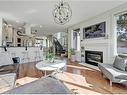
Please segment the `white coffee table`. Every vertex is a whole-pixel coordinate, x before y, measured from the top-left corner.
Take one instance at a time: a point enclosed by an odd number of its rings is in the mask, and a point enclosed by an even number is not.
[[[45,77],[47,75],[46,72],[49,71],[53,71],[58,70],[65,67],[66,64],[67,63],[61,60],[55,60],[54,63],[49,62],[48,60],[43,60],[45,61],[42,61],[36,64],[36,67],[37,69],[45,72]]]

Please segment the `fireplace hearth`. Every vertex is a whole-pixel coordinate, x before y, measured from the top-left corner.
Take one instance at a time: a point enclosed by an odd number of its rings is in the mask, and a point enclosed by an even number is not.
[[[85,63],[90,64],[96,66],[98,66],[98,63],[103,63],[103,52],[97,51],[85,51]]]

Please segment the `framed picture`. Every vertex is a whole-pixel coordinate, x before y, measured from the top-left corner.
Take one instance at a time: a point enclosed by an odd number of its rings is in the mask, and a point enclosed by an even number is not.
[[[97,24],[84,28],[83,29],[83,39],[97,38],[101,37],[105,37],[106,31],[106,22],[102,22]]]

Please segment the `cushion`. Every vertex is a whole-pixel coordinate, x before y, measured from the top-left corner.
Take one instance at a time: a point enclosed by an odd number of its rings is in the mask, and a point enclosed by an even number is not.
[[[123,58],[127,58],[127,55],[125,54],[119,54],[118,56]]]
[[[114,67],[120,70],[125,71],[126,71],[127,63],[127,58],[123,58],[118,56],[115,58],[115,60],[113,64]]]
[[[122,75],[122,74],[114,78],[121,79],[127,80],[127,74],[125,75]]]

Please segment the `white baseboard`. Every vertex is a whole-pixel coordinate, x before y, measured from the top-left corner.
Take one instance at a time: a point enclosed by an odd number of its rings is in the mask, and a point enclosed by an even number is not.
[[[79,64],[90,68],[93,69],[100,71],[98,67],[99,66],[95,66],[85,63],[79,63]]]

